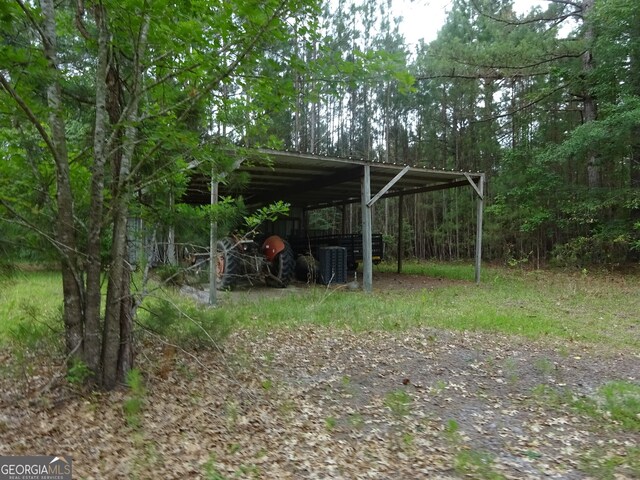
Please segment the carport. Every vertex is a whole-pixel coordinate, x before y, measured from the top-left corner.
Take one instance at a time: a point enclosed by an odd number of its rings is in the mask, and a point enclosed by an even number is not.
[[[361,203],[363,254],[363,288],[365,292],[372,292],[372,207],[380,198],[399,197],[399,222],[398,243],[402,243],[402,207],[404,197],[414,194],[452,188],[469,187],[475,192],[477,208],[475,263],[475,281],[480,282],[484,188],[485,173],[447,170],[380,162],[354,158],[333,157],[296,152],[265,149],[254,149],[250,155],[238,156],[235,163],[236,171],[249,174],[249,184],[242,192],[247,205],[257,207],[281,200],[307,212],[315,209]],[[201,180],[193,180],[186,194],[190,202],[203,204],[217,201],[219,195],[230,195],[234,194],[221,177],[212,176],[208,185]],[[401,258],[399,254],[398,271],[402,269]]]

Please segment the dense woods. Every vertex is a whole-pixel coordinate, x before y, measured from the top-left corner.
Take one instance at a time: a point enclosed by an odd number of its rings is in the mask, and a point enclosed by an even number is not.
[[[639,213],[640,201],[637,135],[639,115],[638,85],[640,5],[632,1],[552,0],[522,16],[515,13],[511,1],[481,0],[453,0],[446,23],[433,42],[407,47],[401,32],[402,19],[393,18],[388,2],[374,7],[370,2],[338,2],[325,12],[324,37],[315,41],[302,40],[307,62],[324,72],[311,71],[296,79],[295,88],[306,100],[296,102],[287,128],[277,127],[288,148],[450,169],[487,172],[489,197],[485,258],[513,263],[532,262],[537,266],[550,261],[563,266],[622,263],[637,260],[640,236]],[[420,258],[456,259],[472,256],[473,208],[469,191],[427,193],[406,203],[405,214],[410,220],[405,253]],[[377,230],[393,236],[397,208],[391,199],[376,211]],[[333,66],[329,81],[318,82],[325,72]],[[324,223],[334,216],[328,211],[317,220]]]
[[[488,176],[485,260],[575,266],[636,262],[640,253],[640,4],[635,0],[551,0],[524,15],[517,15],[510,0],[453,0],[444,26],[432,42],[408,46],[389,0],[338,0],[319,5],[310,0],[228,1],[63,0],[0,2],[0,252],[5,260],[58,259],[62,265],[66,343],[71,361],[87,365],[95,382],[110,387],[122,380],[133,359],[129,336],[139,297],[130,291],[128,218],[143,217],[150,237],[195,238],[213,219],[229,219],[242,205],[229,199],[214,209],[188,209],[179,204],[193,164],[207,172],[222,175],[234,168],[228,149],[262,146],[458,170],[485,171]],[[405,202],[404,255],[420,258],[457,259],[473,256],[474,209],[472,192],[467,190],[427,193]],[[398,206],[392,198],[376,206],[376,226],[394,246]],[[320,211],[312,218],[317,228],[333,229],[342,224],[338,211]],[[358,229],[357,208],[347,209],[349,228]],[[106,301],[101,294],[102,272],[108,271]]]

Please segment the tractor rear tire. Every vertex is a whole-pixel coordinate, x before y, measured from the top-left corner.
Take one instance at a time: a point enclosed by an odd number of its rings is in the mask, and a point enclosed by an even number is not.
[[[294,276],[296,267],[295,256],[292,248],[288,242],[284,241],[285,247],[282,251],[277,254],[273,261],[268,267],[268,275],[266,278],[266,282],[268,286],[280,288],[286,288],[291,282]]]
[[[219,290],[227,290],[232,288],[236,283],[241,273],[241,261],[233,239],[225,238],[216,242],[216,288]]]

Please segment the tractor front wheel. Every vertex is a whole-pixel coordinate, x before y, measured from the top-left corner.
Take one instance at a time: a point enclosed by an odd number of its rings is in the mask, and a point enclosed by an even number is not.
[[[289,243],[285,241],[285,248],[274,257],[273,261],[268,266],[268,274],[266,278],[266,282],[268,286],[283,288],[285,288],[289,285],[293,278],[295,273],[295,255]]]

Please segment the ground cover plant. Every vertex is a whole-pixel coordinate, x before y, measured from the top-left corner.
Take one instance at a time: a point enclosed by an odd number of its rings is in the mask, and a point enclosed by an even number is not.
[[[379,268],[375,273],[373,296],[336,286],[310,287],[301,283],[285,290],[248,289],[224,294],[216,310],[195,303],[176,287],[152,292],[138,319],[138,367],[128,380],[128,387],[111,393],[87,392],[64,375],[62,349],[50,349],[51,328],[41,334],[43,343],[34,345],[40,359],[22,372],[3,370],[0,418],[1,454],[62,449],[74,455],[74,467],[79,478],[253,478],[634,478],[640,475],[640,380],[638,346],[640,338],[640,277],[613,273],[533,271],[486,267],[480,287],[465,279],[461,272],[473,273],[471,266],[412,265],[413,272],[402,277]],[[39,310],[56,312],[58,294],[45,288],[56,274],[35,272],[15,277],[0,296],[3,325],[2,359],[12,363],[18,344],[7,341],[16,325],[30,321],[28,316],[14,315],[17,292],[40,291]],[[440,278],[423,276],[421,268],[440,269]]]

